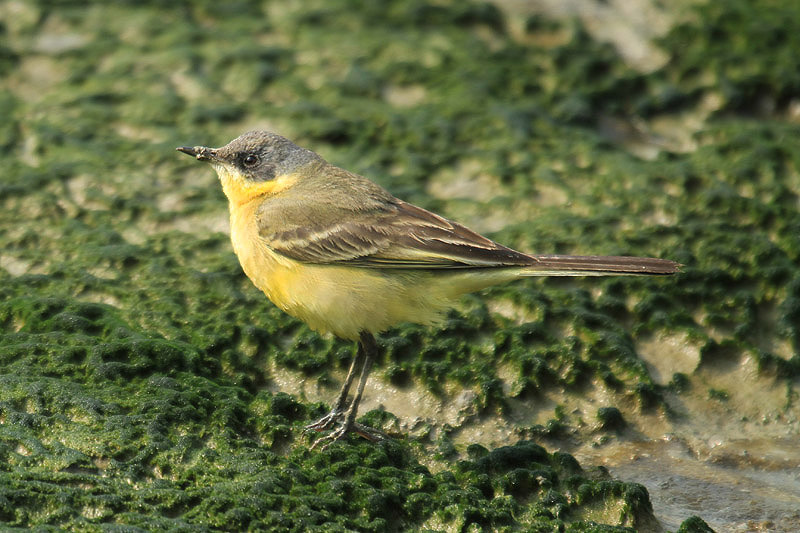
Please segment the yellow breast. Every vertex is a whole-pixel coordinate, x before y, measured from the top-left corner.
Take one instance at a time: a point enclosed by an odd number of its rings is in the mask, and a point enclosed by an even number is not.
[[[328,332],[345,339],[357,340],[361,331],[377,333],[402,322],[431,323],[437,321],[442,311],[452,304],[452,295],[444,288],[437,290],[435,281],[426,272],[405,272],[332,265],[320,265],[301,263],[275,253],[259,234],[255,214],[260,202],[256,200],[238,205],[231,204],[231,236],[234,249],[247,276],[277,307],[307,323],[311,328],[322,333]]]

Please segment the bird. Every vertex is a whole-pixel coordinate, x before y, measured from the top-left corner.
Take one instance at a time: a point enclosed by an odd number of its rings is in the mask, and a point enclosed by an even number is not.
[[[175,149],[209,164],[215,169],[228,202],[232,245],[245,274],[278,308],[308,324],[313,330],[357,342],[357,350],[331,411],[305,428],[319,432],[330,430],[311,445],[324,448],[352,431],[373,442],[387,438],[384,433],[355,421],[373,361],[378,353],[376,335],[402,322],[435,325],[461,295],[528,276],[670,275],[680,271],[681,264],[664,258],[527,254],[505,246],[479,234],[458,223],[399,199],[367,178],[331,164],[314,151],[301,147],[283,136],[267,131],[248,131],[221,147],[182,146]],[[360,380],[351,399],[350,390],[357,374]]]

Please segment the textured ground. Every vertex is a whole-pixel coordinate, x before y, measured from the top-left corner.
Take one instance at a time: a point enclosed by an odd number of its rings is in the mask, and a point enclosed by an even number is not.
[[[800,8],[792,1],[677,2],[668,13],[656,2],[524,3],[320,1],[302,2],[83,3],[11,0],[0,4],[0,488],[0,525],[5,529],[35,527],[88,531],[341,530],[541,531],[704,530],[798,529],[800,337]],[[404,325],[381,336],[382,355],[366,393],[363,419],[397,435],[377,447],[352,437],[324,452],[310,451],[301,427],[327,410],[353,353],[353,345],[315,334],[276,309],[243,276],[227,238],[227,205],[212,171],[173,151],[176,145],[219,145],[252,128],[272,129],[377,182],[407,200],[437,211],[515,248],[536,252],[653,255],[681,261],[685,272],[672,278],[556,279],[528,280],[467,297],[438,330]]]

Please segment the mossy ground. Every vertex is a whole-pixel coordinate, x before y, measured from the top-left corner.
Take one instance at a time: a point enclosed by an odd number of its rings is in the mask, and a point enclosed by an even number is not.
[[[798,430],[797,381],[800,376],[800,159],[798,122],[800,10],[793,2],[730,1],[692,8],[658,44],[671,59],[651,73],[628,67],[613,46],[594,41],[580,23],[531,15],[513,36],[505,13],[491,3],[410,1],[390,3],[333,0],[302,2],[71,3],[7,1],[0,6],[0,373],[0,522],[4,527],[88,530],[457,530],[616,531],[626,527],[657,528],[644,487],[615,480],[561,452],[551,453],[530,441],[561,448],[656,436],[649,428],[676,430],[710,401],[717,416],[774,433]],[[173,152],[176,145],[219,145],[255,126],[278,131],[338,164],[374,179],[404,199],[443,213],[518,249],[538,252],[657,255],[681,261],[685,272],[669,279],[529,280],[468,297],[440,329],[403,325],[381,337],[383,352],[372,382],[425,392],[445,404],[467,390],[454,422],[426,415],[413,426],[377,409],[364,418],[402,432],[397,439],[375,446],[353,439],[313,453],[299,428],[327,408],[289,388],[281,392],[270,369],[313,382],[330,398],[354,350],[351,344],[317,335],[273,307],[244,277],[227,241],[227,206],[212,172]],[[626,136],[610,135],[604,124],[659,124],[666,116],[691,125],[690,150],[672,149],[669,140],[638,132],[637,141],[656,147],[647,161],[632,154]],[[470,430],[491,419],[514,438],[501,448],[493,437],[471,439]],[[667,341],[676,339],[689,363],[659,378],[653,368],[676,351]],[[751,402],[754,380],[774,393],[774,403]],[[702,531],[703,521],[693,517],[680,531]]]

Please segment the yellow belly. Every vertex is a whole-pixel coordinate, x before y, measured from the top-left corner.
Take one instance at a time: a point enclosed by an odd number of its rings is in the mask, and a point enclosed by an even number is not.
[[[401,322],[433,323],[449,303],[440,298],[433,298],[418,288],[427,284],[418,276],[400,276],[358,268],[321,265],[305,265],[296,263],[292,265],[280,265],[264,277],[261,271],[248,273],[251,279],[281,309],[305,322],[313,329],[320,332],[330,332],[342,338],[356,340],[362,330],[377,333]]]
[[[321,333],[328,332],[346,339],[357,340],[361,331],[377,333],[401,322],[433,323],[452,302],[436,291],[425,290],[431,276],[423,272],[409,272],[385,271],[354,267],[306,264],[275,254],[258,234],[253,214],[239,208],[231,217],[232,243],[244,271],[254,284],[280,309],[305,322],[313,329]]]

